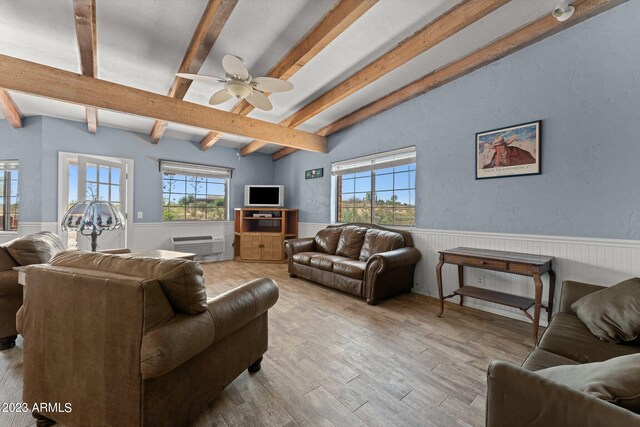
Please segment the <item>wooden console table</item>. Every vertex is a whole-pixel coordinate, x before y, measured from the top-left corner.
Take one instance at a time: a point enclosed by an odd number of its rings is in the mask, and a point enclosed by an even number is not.
[[[436,316],[441,317],[444,311],[444,300],[456,296],[460,296],[460,305],[463,305],[464,297],[466,296],[517,308],[523,311],[526,316],[532,320],[532,329],[534,346],[537,342],[540,313],[540,308],[544,306],[550,322],[553,307],[555,284],[555,274],[552,268],[553,257],[520,253],[460,247],[452,249],[440,251],[440,260],[436,268],[440,305],[440,313]],[[463,270],[465,266],[533,277],[535,291],[533,299],[476,287],[464,285],[464,279]],[[444,263],[458,265],[458,274],[459,288],[447,296],[443,296],[442,275],[441,270]],[[542,297],[543,285],[540,277],[545,273],[549,273],[549,294],[547,306],[542,305]],[[533,306],[534,308],[533,317],[526,311]]]

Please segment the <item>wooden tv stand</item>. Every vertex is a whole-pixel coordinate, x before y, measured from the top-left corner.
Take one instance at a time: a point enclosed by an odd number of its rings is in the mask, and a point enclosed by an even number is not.
[[[270,208],[236,208],[234,212],[234,260],[245,262],[286,262],[283,244],[284,240],[298,238],[298,209]]]

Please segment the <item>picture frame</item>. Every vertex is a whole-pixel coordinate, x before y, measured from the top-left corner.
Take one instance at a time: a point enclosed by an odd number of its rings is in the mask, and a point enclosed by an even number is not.
[[[542,120],[510,126],[476,133],[475,144],[475,154],[476,180],[495,178],[520,176],[537,175],[541,174],[541,136]]]

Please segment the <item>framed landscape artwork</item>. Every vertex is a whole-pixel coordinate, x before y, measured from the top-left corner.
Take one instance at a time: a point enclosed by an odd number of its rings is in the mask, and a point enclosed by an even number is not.
[[[476,134],[476,179],[481,179],[541,174],[541,168],[540,143],[541,121],[535,121],[504,128],[481,132]]]

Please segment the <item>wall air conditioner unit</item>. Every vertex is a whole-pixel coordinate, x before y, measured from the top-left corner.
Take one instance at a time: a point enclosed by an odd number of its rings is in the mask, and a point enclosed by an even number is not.
[[[187,236],[183,237],[172,237],[172,248],[176,251],[196,254],[196,258],[205,258],[212,255],[218,255],[218,258],[221,258],[225,251],[225,241],[224,237],[204,236]]]

